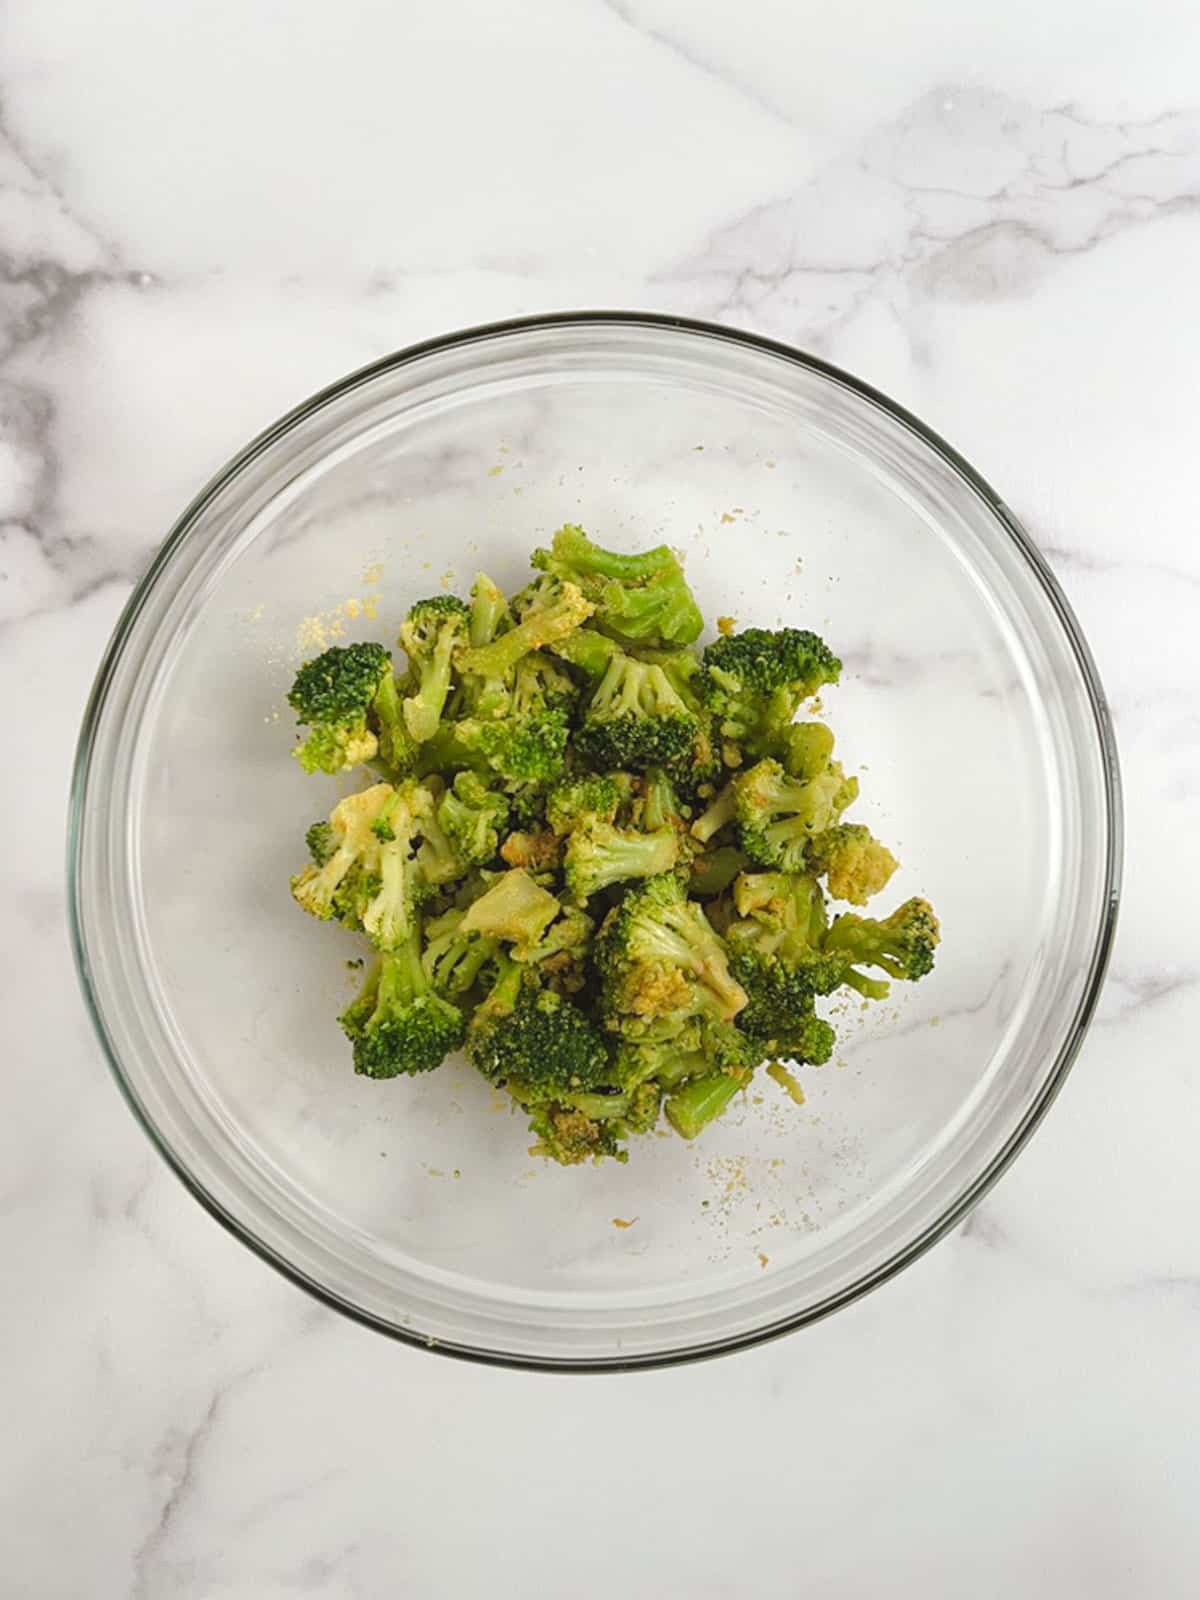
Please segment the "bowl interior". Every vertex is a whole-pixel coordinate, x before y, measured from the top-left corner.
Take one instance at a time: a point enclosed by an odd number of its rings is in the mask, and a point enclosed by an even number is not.
[[[728,1344],[823,1309],[887,1269],[942,1224],[1038,1113],[1088,1002],[1107,905],[1111,821],[1091,688],[1051,597],[986,496],[905,421],[835,376],[730,338],[662,327],[584,324],[501,333],[389,367],[300,416],[201,501],[124,628],[94,720],[80,811],[79,927],[95,1001],[133,1101],[194,1184],[261,1248],[350,1309],[427,1341],[524,1360],[603,1363],[654,1359]],[[335,1015],[356,988],[359,941],[304,918],[289,901],[288,876],[302,864],[304,828],[348,786],[303,774],[288,755],[295,728],[283,698],[297,663],[328,643],[368,637],[391,643],[406,605],[486,570],[506,588],[526,582],[528,551],[566,520],[625,550],[664,540],[679,548],[706,617],[820,630],[846,662],[842,685],[823,697],[846,766],[862,775],[857,811],[902,857],[887,902],[924,892],[940,912],[945,938],[935,975],[878,1007],[833,1006],[840,1046],[828,1067],[800,1069],[806,1103],[797,1107],[766,1077],[695,1146],[667,1137],[634,1141],[628,1164],[561,1171],[528,1157],[525,1129],[462,1062],[421,1080],[377,1084],[355,1078]]]

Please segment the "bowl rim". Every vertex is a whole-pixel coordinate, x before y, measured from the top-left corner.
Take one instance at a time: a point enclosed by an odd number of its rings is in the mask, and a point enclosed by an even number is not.
[[[358,1323],[415,1348],[501,1368],[573,1373],[622,1372],[670,1367],[751,1348],[817,1322],[892,1279],[960,1223],[1004,1173],[1038,1127],[1064,1084],[1094,1015],[1112,951],[1119,903],[1123,855],[1123,812],[1118,750],[1109,708],[1089,646],[1062,588],[1029,534],[993,487],[937,432],[883,392],[832,363],[774,339],[720,323],[664,313],[599,309],[540,313],[474,325],[414,343],[360,367],[309,396],[253,438],[212,476],[177,518],[122,609],[101,660],[84,711],[73,763],[67,825],[67,913],[72,956],[85,1005],[109,1068],[134,1117],[169,1168],[204,1209],[249,1250],[319,1302]],[[305,419],[377,377],[442,352],[515,334],[605,325],[674,331],[688,338],[716,339],[739,345],[829,378],[889,414],[948,464],[987,505],[1020,554],[1057,619],[1080,673],[1088,698],[1101,765],[1106,828],[1102,909],[1082,990],[1062,1046],[1033,1103],[996,1156],[944,1213],[874,1270],[815,1305],[758,1328],[714,1340],[705,1345],[608,1358],[583,1358],[526,1355],[430,1338],[363,1309],[312,1278],[257,1236],[214,1197],[174,1150],[135,1094],[105,1021],[91,975],[82,926],[80,856],[83,802],[99,721],[117,664],[144,603],[206,507],[242,470]]]

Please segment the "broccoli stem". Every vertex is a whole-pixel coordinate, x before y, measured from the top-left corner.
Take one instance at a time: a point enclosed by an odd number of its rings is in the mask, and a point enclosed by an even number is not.
[[[748,1080],[748,1074],[743,1077],[725,1073],[717,1073],[689,1081],[667,1099],[665,1109],[666,1117],[679,1135],[688,1140],[693,1139],[710,1123],[723,1113]]]
[[[727,824],[733,821],[735,814],[735,796],[732,782],[725,786],[702,815],[694,821],[690,830],[693,836],[702,843],[706,843]]]
[[[603,678],[613,658],[619,652],[619,647],[614,640],[588,627],[581,627],[547,646],[553,653],[577,668],[590,680],[599,680]]]
[[[469,626],[469,642],[471,647],[478,649],[490,643],[495,637],[499,626],[506,613],[507,605],[504,594],[488,575],[481,572],[477,576],[471,589],[471,610]]]
[[[750,864],[748,858],[739,850],[731,846],[724,846],[697,857],[692,864],[691,877],[688,886],[688,894],[697,898],[712,898],[722,893]]]

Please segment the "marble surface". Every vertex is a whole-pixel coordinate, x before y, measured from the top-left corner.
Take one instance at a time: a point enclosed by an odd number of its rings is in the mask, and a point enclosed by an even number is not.
[[[1200,428],[1200,17],[1193,0],[864,3],[815,11],[770,0],[446,0],[434,5],[28,0],[0,11],[0,694],[6,729],[3,1033],[9,1093],[0,1125],[0,1241],[7,1275],[0,1447],[0,1567],[5,1595],[252,1599],[521,1594],[537,1580],[559,1596],[1066,1596],[1193,1595],[1200,1558],[1199,1236],[1200,967],[1192,902],[1200,887],[1200,562],[1191,474]],[[1128,827],[1125,905],[1108,990],[1079,1064],[1042,1132],[967,1224],[898,1280],[820,1327],[750,1354],[684,1370],[610,1379],[555,1379],[483,1370],[397,1348],[310,1303],[210,1223],[155,1157],[108,1079],[69,971],[61,862],[71,748],[95,663],[132,583],[181,505],[228,454],[297,398],[384,350],[479,319],[580,305],[650,307],[718,318],[792,341],[857,371],[941,428],[1004,492],[1053,562],[1093,643],[1123,745]]]

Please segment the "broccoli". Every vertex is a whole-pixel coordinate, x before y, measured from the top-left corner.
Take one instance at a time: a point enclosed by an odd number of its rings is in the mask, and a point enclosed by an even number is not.
[[[715,796],[702,814],[692,823],[690,831],[693,837],[702,844],[707,844],[719,833],[735,821],[735,792],[731,781]]]
[[[519,618],[512,628],[479,647],[472,646],[459,653],[458,668],[466,676],[499,683],[508,678],[524,656],[561,640],[584,622],[594,609],[574,584],[549,578],[531,586],[514,599],[513,606]]]
[[[596,959],[605,1011],[611,1017],[649,1018],[653,1017],[701,1015],[728,1022],[746,1005],[746,994],[730,974],[726,949],[697,903],[688,900],[677,874],[663,874],[634,885],[607,917],[598,937]]]
[[[551,923],[559,915],[561,907],[555,896],[539,886],[525,870],[513,869],[499,876],[487,891],[468,906],[462,925],[463,933],[474,931],[513,943],[519,950],[529,950],[541,941]]]
[[[807,848],[814,835],[832,826],[857,794],[857,779],[846,779],[838,763],[832,763],[821,775],[806,781],[789,778],[778,761],[768,757],[732,780],[734,809],[740,846],[759,865],[793,871],[803,870]]]
[[[451,668],[455,652],[466,639],[470,620],[470,609],[458,598],[450,595],[441,595],[414,603],[400,629],[400,640],[409,657],[411,669],[417,677],[417,690],[403,700],[403,714],[408,731],[414,743],[422,743],[432,738],[438,729],[451,685]]]
[[[447,1055],[460,1048],[466,1032],[462,1011],[433,992],[421,963],[419,933],[414,924],[404,942],[382,953],[357,998],[341,1013],[341,1025],[352,1043],[355,1072],[377,1079],[427,1072],[439,1066]]]
[[[479,648],[491,642],[508,619],[507,603],[503,593],[490,577],[481,572],[476,576],[471,591],[469,631],[469,643],[472,648]]]
[[[528,1148],[530,1153],[563,1165],[576,1165],[589,1160],[597,1162],[606,1156],[622,1162],[627,1160],[627,1152],[621,1147],[619,1127],[590,1118],[584,1111],[549,1103],[534,1108],[529,1123],[530,1131],[536,1135],[536,1142]]]
[[[553,831],[561,835],[566,834],[581,820],[613,823],[625,797],[623,785],[611,776],[567,779],[557,784],[548,792],[545,809],[546,819]]]
[[[505,717],[494,720],[464,719],[453,726],[453,738],[462,753],[464,766],[479,765],[506,780],[520,784],[553,782],[562,772],[568,737],[568,718],[563,710],[546,710],[533,713],[522,719]]]
[[[365,910],[362,919],[364,930],[376,948],[387,951],[406,944],[411,935],[416,909],[423,896],[414,851],[415,839],[432,812],[432,798],[428,790],[408,779],[385,800],[372,824],[372,829],[378,840],[378,868],[380,888]]]
[[[620,829],[602,820],[578,823],[569,837],[565,855],[565,877],[567,890],[578,906],[585,904],[589,897],[612,884],[631,878],[642,878],[668,872],[676,865],[679,853],[678,833],[669,826],[647,833]]]
[[[705,729],[702,721],[687,706],[661,666],[644,663],[622,652],[615,654],[586,708],[577,736],[577,746],[583,758],[599,770],[623,769],[641,771],[656,765],[687,776],[696,768]]]
[[[563,996],[528,982],[519,984],[508,1009],[491,1008],[476,1014],[469,1040],[470,1060],[493,1083],[507,1085],[514,1098],[524,1105],[557,1101],[574,1090],[593,1090],[606,1082],[610,1057],[605,1039],[579,1008]]]
[[[376,643],[359,643],[332,647],[300,667],[287,697],[301,725],[312,729],[293,753],[306,771],[333,774],[379,757],[392,772],[401,773],[412,767],[413,747],[402,717],[390,655]]]
[[[804,962],[792,965],[778,954],[769,954],[750,948],[735,949],[731,957],[731,971],[748,995],[748,1003],[736,1020],[736,1027],[755,1041],[754,1055],[760,1060],[764,1055],[783,1056],[796,1061],[821,1065],[830,1059],[835,1041],[833,1028],[815,1013],[814,994]]]
[[[750,1072],[739,1075],[720,1073],[690,1079],[668,1096],[664,1108],[667,1119],[678,1134],[688,1140],[695,1139],[704,1128],[723,1114],[737,1094],[746,1087],[750,1079]]]
[[[442,827],[438,815],[438,806],[443,798],[430,793],[420,824],[421,843],[417,853],[417,865],[422,878],[431,889],[439,889],[465,875],[471,863],[459,852],[454,842]]]
[[[826,954],[841,956],[851,963],[878,967],[893,978],[915,981],[932,971],[935,950],[940,938],[939,924],[931,906],[922,898],[910,898],[886,918],[879,920],[846,913],[835,918],[823,940]]]
[[[509,715],[521,719],[551,711],[571,712],[579,697],[579,691],[574,681],[553,657],[542,651],[533,651],[523,658],[514,669],[513,687],[509,704]]]
[[[842,665],[818,636],[808,631],[789,628],[773,631],[754,628],[717,639],[705,649],[701,692],[724,737],[744,744],[752,754],[761,754],[770,740],[789,724],[803,700],[815,694],[824,685],[837,682]]]
[[[586,682],[595,683],[602,679],[613,656],[618,653],[620,648],[616,641],[588,626],[581,626],[561,638],[550,643],[548,647],[554,654],[576,670]]]
[[[682,831],[686,825],[683,811],[669,775],[662,767],[655,766],[648,769],[642,781],[638,817],[639,825],[649,832],[670,828]]]
[[[346,892],[359,886],[364,876],[372,879],[379,869],[380,841],[374,827],[381,814],[393,805],[396,792],[390,784],[380,783],[338,802],[326,823],[311,826],[306,837],[315,860],[291,879],[291,891],[300,907],[321,920],[356,920],[346,916],[348,904]]]
[[[498,941],[475,931],[464,932],[461,926],[465,911],[454,908],[426,922],[424,929],[425,946],[422,955],[422,965],[429,985],[446,999],[462,996],[474,987],[482,970],[497,954],[499,947]]]
[[[830,894],[837,898],[861,906],[885,887],[900,865],[890,851],[863,825],[842,823],[816,834],[808,845],[807,862],[811,871],[825,876]]]
[[[699,636],[704,624],[675,553],[664,545],[631,557],[607,551],[593,543],[581,527],[568,524],[555,533],[550,550],[537,549],[532,557],[534,566],[576,585],[595,607],[597,626],[623,642],[689,644]]]
[[[470,865],[485,865],[495,859],[499,849],[501,836],[507,830],[510,804],[505,796],[490,789],[477,773],[465,769],[456,775],[450,788],[442,795],[437,808],[437,823],[464,862]]]
[[[713,898],[723,893],[750,865],[748,858],[739,850],[731,846],[722,846],[696,856],[692,861],[688,891],[691,896],[703,899]]]
[[[817,721],[791,723],[780,731],[768,753],[777,757],[790,777],[807,780],[817,777],[827,769],[831,763],[835,741],[831,729]]]
[[[510,867],[523,867],[534,873],[544,873],[558,868],[561,864],[563,853],[563,838],[548,829],[540,829],[535,832],[511,831],[500,850],[501,857]]]

